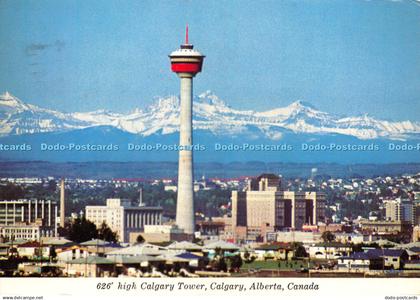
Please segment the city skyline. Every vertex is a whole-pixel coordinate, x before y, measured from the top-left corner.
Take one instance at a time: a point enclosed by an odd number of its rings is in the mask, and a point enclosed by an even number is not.
[[[233,106],[262,111],[283,106],[297,100],[309,102],[321,110],[333,113],[370,114],[378,118],[398,120],[417,120],[419,88],[416,79],[419,72],[419,45],[415,42],[420,35],[416,22],[420,14],[420,7],[416,1],[357,1],[350,3],[303,1],[268,2],[263,7],[250,3],[228,2],[223,7],[205,3],[182,1],[152,5],[148,2],[136,3],[132,2],[110,3],[61,3],[46,2],[42,4],[5,1],[0,6],[1,25],[0,34],[7,42],[0,45],[0,87],[35,105],[68,111],[88,111],[104,108],[118,111],[147,106],[154,97],[177,94],[178,90],[166,68],[168,51],[183,39],[181,32],[186,23],[190,24],[191,38],[210,57],[201,80],[196,87],[197,91],[213,90]],[[217,75],[221,64],[229,66],[222,80]],[[48,19],[44,17],[54,11]]]

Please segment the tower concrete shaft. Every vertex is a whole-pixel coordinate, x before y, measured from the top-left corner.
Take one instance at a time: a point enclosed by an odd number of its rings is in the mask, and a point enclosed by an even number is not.
[[[192,135],[192,95],[193,75],[189,73],[178,73],[181,81],[180,94],[180,104],[181,108],[180,121],[180,144],[178,174],[177,206],[176,217],[176,222],[179,227],[183,229],[185,233],[192,234],[195,230],[194,206],[193,185],[193,168]]]

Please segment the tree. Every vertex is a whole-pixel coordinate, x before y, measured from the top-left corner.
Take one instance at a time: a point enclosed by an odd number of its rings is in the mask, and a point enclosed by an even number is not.
[[[354,244],[350,245],[352,246],[352,252],[362,252],[363,250],[363,248],[364,244],[362,243],[357,243],[359,244]]]
[[[98,237],[98,234],[97,229],[95,224],[88,220],[84,217],[80,218],[78,218],[73,221],[70,225],[68,232],[68,238],[73,241],[79,243],[94,239]]]
[[[55,259],[57,256],[56,250],[54,244],[50,249],[49,255],[50,257],[50,261],[52,260],[56,260]]]
[[[98,238],[108,242],[117,242],[118,238],[117,237],[117,233],[112,231],[109,227],[104,221],[101,225],[101,226],[98,230]]]
[[[224,252],[220,247],[216,247],[214,251],[215,251],[215,257],[222,257],[224,256]]]
[[[198,268],[200,269],[204,269],[209,265],[210,261],[210,259],[206,256],[204,256],[200,258],[198,262]]]
[[[141,234],[139,234],[136,239],[136,241],[139,245],[140,244],[145,242],[145,240]]]
[[[236,255],[231,258],[231,269],[232,267],[233,271],[238,272],[241,267],[243,263],[242,259],[240,255]]]
[[[225,260],[222,256],[221,258],[213,260],[212,263],[212,267],[217,270],[220,271],[227,272],[227,265]]]
[[[0,235],[0,243],[6,243],[10,240],[9,239],[7,236]]]
[[[301,245],[296,245],[295,249],[294,250],[294,256],[297,257],[306,257],[307,255],[305,248]]]
[[[321,237],[322,239],[325,243],[329,242],[327,243],[334,241],[335,239],[335,235],[329,231],[325,231],[325,233],[324,231]]]
[[[68,226],[64,228],[62,227],[58,227],[57,230],[58,234],[60,237],[64,237],[69,235],[69,228]]]
[[[47,191],[50,193],[54,193],[56,191],[57,187],[57,182],[54,180],[49,180],[47,186]]]
[[[199,238],[194,237],[192,241],[192,243],[198,244],[199,245],[203,245],[203,240]]]
[[[324,242],[325,255],[325,259],[327,259],[328,258],[327,249],[328,244],[335,240],[335,235],[329,231],[324,231],[321,237]]]
[[[250,262],[249,258],[250,260],[250,253],[246,250],[244,254],[244,258],[246,263],[249,263]]]
[[[3,200],[14,200],[22,198],[26,197],[25,196],[25,190],[20,186],[10,183],[9,183],[5,186],[1,186],[0,189],[0,199]]]
[[[227,272],[227,266],[226,262],[224,258],[221,258],[219,261],[219,265],[218,263],[219,269],[220,271]]]

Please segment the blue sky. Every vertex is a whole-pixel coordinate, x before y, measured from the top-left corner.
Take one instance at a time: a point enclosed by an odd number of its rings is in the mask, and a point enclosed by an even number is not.
[[[109,109],[123,112],[152,103],[154,97],[178,94],[179,84],[177,77],[170,72],[167,54],[179,46],[183,39],[185,24],[189,23],[191,43],[207,56],[202,73],[197,76],[194,85],[196,94],[210,89],[235,108],[263,110],[286,105],[296,100],[307,101],[323,111],[347,115],[367,113],[375,117],[396,120],[420,120],[420,3],[415,0],[387,1],[374,0],[240,1],[94,1],[61,1],[1,0],[0,5],[0,93],[7,90],[23,100],[39,106],[70,112]]]

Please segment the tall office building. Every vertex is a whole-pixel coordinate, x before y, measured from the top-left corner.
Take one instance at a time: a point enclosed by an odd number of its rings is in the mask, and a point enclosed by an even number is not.
[[[404,221],[412,223],[410,224],[415,224],[415,209],[414,202],[409,199],[404,199],[398,198],[391,200],[384,200],[385,206],[386,219],[392,221]]]
[[[86,219],[94,223],[98,228],[105,222],[110,227],[112,231],[117,232],[119,241],[128,242],[130,232],[138,232],[143,230],[145,225],[160,225],[162,221],[162,207],[132,206],[131,201],[124,199],[106,199],[106,206],[86,206]]]
[[[274,231],[288,229],[300,230],[304,224],[314,225],[325,220],[325,194],[317,192],[304,192],[282,191],[280,187],[281,185],[280,178],[273,174],[263,174],[250,182],[246,191],[232,191],[232,226],[234,231],[241,231],[242,235],[255,236],[264,234],[264,231]]]
[[[0,231],[2,235],[11,238],[16,238],[35,239],[44,236],[56,236],[57,232],[57,226],[56,222],[57,214],[57,203],[50,200],[26,199],[21,199],[17,200],[0,200]]]
[[[420,224],[420,193],[419,191],[415,191],[414,194],[414,224],[415,226],[419,226]]]

